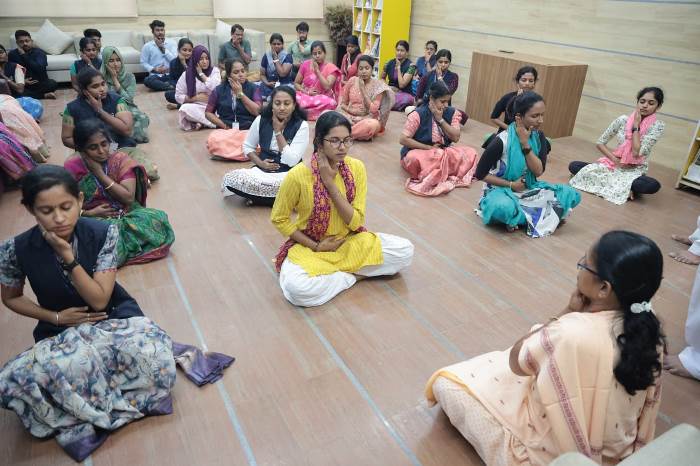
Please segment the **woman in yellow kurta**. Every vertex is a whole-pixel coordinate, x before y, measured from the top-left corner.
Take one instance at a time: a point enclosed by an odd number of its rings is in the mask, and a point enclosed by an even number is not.
[[[280,283],[284,296],[293,304],[301,306],[315,306],[323,304],[354,284],[359,276],[364,277],[394,274],[411,263],[413,255],[413,245],[409,240],[388,234],[367,232],[364,225],[367,184],[365,167],[361,161],[347,156],[347,150],[352,144],[350,122],[337,111],[323,113],[316,123],[313,154],[309,163],[300,163],[289,171],[281,186],[271,213],[272,222],[281,234],[289,238],[281,247],[276,260],[277,269],[280,274]],[[296,221],[292,221],[293,210],[297,213]]]
[[[663,256],[655,243],[642,235],[623,231],[605,233],[578,263],[577,286],[566,309],[544,326],[538,325],[506,351],[488,353],[437,371],[428,382],[426,393],[429,402],[439,403],[449,418],[489,466],[530,464],[546,465],[563,453],[577,451],[599,464],[616,464],[653,439],[660,400],[660,373],[664,339],[660,324],[649,303],[662,280]]]

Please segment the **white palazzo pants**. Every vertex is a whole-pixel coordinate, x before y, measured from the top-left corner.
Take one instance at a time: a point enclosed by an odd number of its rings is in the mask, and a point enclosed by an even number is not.
[[[384,233],[374,233],[380,238],[383,256],[383,263],[379,265],[367,266],[363,267],[354,274],[340,271],[327,275],[309,276],[301,266],[293,263],[287,258],[282,265],[279,278],[279,282],[285,298],[294,305],[305,307],[319,306],[329,301],[343,291],[353,286],[357,280],[355,275],[370,277],[386,275],[392,275],[411,264],[415,247],[410,241],[404,238]]]
[[[682,364],[689,373],[696,379],[700,379],[700,267],[698,267],[690,299],[685,331],[686,342],[688,346],[679,354],[679,358]]]

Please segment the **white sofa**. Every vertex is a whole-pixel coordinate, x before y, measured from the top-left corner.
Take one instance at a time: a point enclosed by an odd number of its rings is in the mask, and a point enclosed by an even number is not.
[[[150,33],[137,32],[128,30],[101,30],[102,36],[102,46],[114,46],[118,48],[122,56],[127,69],[134,73],[145,73],[145,69],[140,65],[140,53],[144,44],[152,39]],[[48,66],[47,71],[49,77],[59,83],[70,82],[70,67],[73,62],[79,59],[79,43],[82,33],[68,33],[73,35],[73,43],[64,50],[61,54],[47,55]],[[166,30],[166,36],[176,41],[183,37],[188,37],[195,45],[204,45],[209,49],[215,63],[218,54],[220,45],[230,39],[230,33],[218,33],[214,30]],[[245,38],[250,41],[254,61],[259,59],[266,51],[265,40],[265,33],[251,29],[245,29]],[[10,34],[11,48],[16,48],[14,35]]]

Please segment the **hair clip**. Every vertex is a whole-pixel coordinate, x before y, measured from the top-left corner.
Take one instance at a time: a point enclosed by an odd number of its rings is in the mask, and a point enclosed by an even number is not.
[[[651,312],[654,310],[653,309],[650,302],[644,301],[640,303],[633,303],[630,308],[631,312],[636,314],[640,314],[644,312]]]

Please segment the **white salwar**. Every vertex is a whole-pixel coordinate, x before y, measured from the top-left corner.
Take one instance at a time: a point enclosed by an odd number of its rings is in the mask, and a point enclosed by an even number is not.
[[[414,247],[410,240],[390,234],[380,233],[375,233],[381,241],[383,260],[383,264],[363,267],[354,274],[340,271],[330,274],[311,277],[302,267],[292,262],[287,258],[282,264],[279,279],[281,288],[286,299],[291,303],[298,306],[307,307],[318,306],[326,303],[343,291],[353,286],[357,280],[355,276],[373,277],[387,275],[393,275],[411,264],[414,252]]]
[[[186,131],[192,130],[196,124],[200,124],[205,127],[212,128],[217,127],[207,119],[205,114],[206,112],[207,102],[200,102],[184,103],[187,97],[186,72],[183,72],[176,85],[175,94],[175,100],[181,105],[178,111],[178,119],[180,128]],[[210,95],[221,82],[220,72],[218,67],[213,67],[212,72],[205,83],[195,78],[196,94],[204,93]]]
[[[689,373],[696,379],[700,379],[700,267],[698,267],[690,299],[685,331],[686,342],[688,346],[678,355],[680,362]],[[696,230],[696,232],[700,237],[700,231]],[[694,246],[698,242],[694,240]]]
[[[256,166],[249,168],[232,170],[224,175],[221,188],[223,195],[228,196],[234,194],[228,187],[254,196],[274,199],[278,192],[287,172],[279,172],[273,173],[265,172]],[[293,167],[301,161],[309,142],[309,127],[307,122],[303,121],[292,141],[288,143],[281,152],[281,163]],[[256,151],[260,140],[259,128],[261,116],[258,116],[251,125],[243,145],[243,153],[247,155]],[[276,138],[271,137],[270,150],[279,151]]]
[[[691,253],[695,255],[700,256],[700,215],[697,220],[697,228],[689,238],[692,242],[692,243],[688,250]]]

